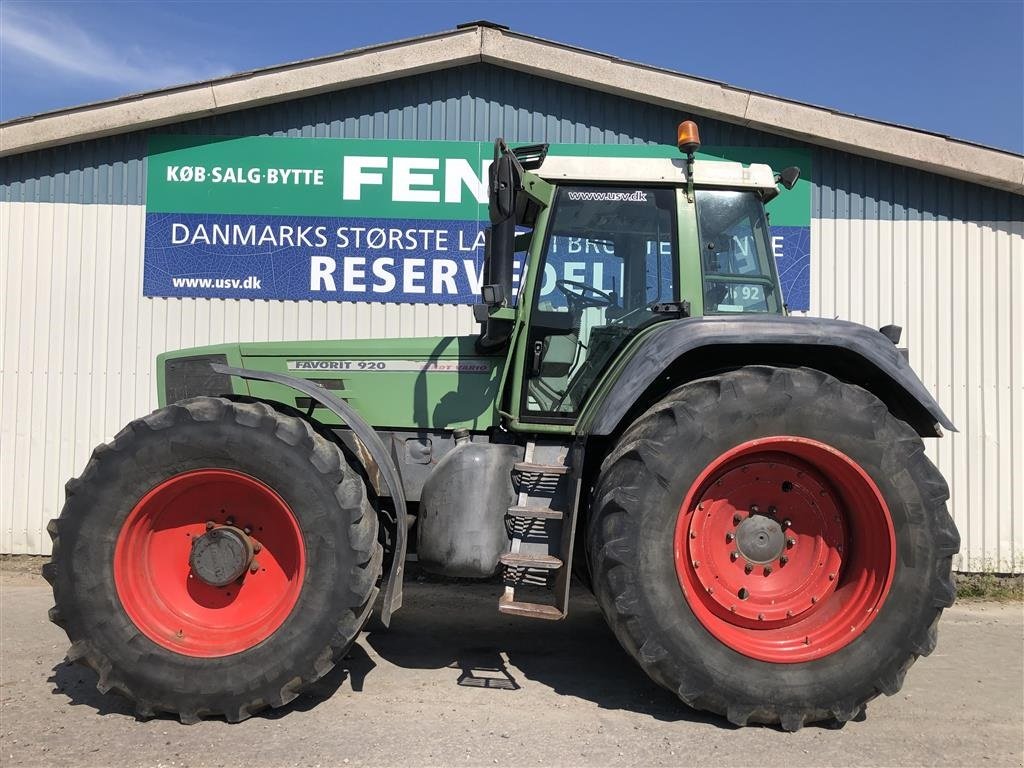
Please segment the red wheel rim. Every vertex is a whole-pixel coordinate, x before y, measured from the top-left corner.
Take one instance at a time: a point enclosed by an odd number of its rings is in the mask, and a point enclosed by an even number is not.
[[[687,602],[707,631],[733,650],[759,660],[781,663],[807,662],[834,653],[863,633],[880,611],[888,593],[895,565],[895,533],[889,510],[878,487],[858,463],[828,445],[802,437],[780,436],[748,441],[722,454],[701,473],[686,494],[677,521],[674,543],[675,568]]]
[[[172,651],[195,657],[216,657],[241,652],[262,642],[278,629],[294,607],[302,587],[305,564],[305,550],[299,526],[289,506],[269,486],[241,472],[219,469],[205,469],[181,473],[152,488],[133,508],[120,531],[114,554],[114,579],[120,601],[136,627],[152,641]],[[206,533],[211,522],[217,527],[229,526],[250,541],[254,554],[239,578],[220,588],[198,579],[190,564],[193,542]]]

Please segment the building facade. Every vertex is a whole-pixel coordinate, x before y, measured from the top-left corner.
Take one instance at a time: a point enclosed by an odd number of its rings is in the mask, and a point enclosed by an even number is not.
[[[502,135],[507,141],[639,145],[671,144],[681,119],[697,120],[705,147],[800,149],[811,155],[809,313],[878,326],[902,325],[911,364],[960,430],[926,445],[950,484],[950,507],[964,540],[957,569],[1020,573],[1024,567],[1024,275],[1024,157],[830,112],[511,33],[476,24],[448,33],[0,125],[0,376],[0,552],[48,554],[47,521],[61,511],[64,482],[82,470],[93,447],[156,405],[155,356],[165,350],[220,342],[472,334],[477,328],[467,305],[157,297],[143,295],[148,143],[152,135],[316,137],[485,142]]]

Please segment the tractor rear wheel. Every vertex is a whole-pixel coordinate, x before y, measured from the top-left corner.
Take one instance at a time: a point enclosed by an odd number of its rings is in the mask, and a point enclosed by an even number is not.
[[[132,700],[140,717],[168,711],[188,723],[210,714],[239,722],[265,706],[278,707],[293,699],[301,688],[326,674],[354,640],[370,612],[382,561],[375,516],[361,479],[338,448],[300,418],[284,415],[263,403],[239,403],[220,398],[200,397],[174,404],[135,421],[94,452],[81,477],[67,482],[67,499],[60,517],[50,523],[54,554],[43,573],[53,586],[56,603],[49,617],[64,629],[72,643],[67,657],[95,670],[100,692],[115,691]]]
[[[749,367],[686,384],[669,394],[628,428],[602,466],[588,525],[588,546],[596,597],[618,640],[656,682],[677,693],[687,705],[725,715],[735,724],[770,723],[791,730],[824,719],[850,720],[878,693],[895,694],[913,660],[934,650],[938,617],[954,598],[950,559],[959,549],[959,537],[945,506],[949,491],[915,432],[869,392],[812,369]]]

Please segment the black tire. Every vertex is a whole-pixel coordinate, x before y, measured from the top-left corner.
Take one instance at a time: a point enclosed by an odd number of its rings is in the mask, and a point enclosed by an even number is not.
[[[950,558],[959,550],[959,536],[946,508],[947,484],[927,457],[919,436],[871,393],[815,370],[749,367],[689,383],[673,391],[631,424],[603,463],[588,524],[588,546],[597,601],[620,643],[655,682],[676,693],[688,706],[724,715],[734,724],[769,723],[794,731],[811,721],[853,719],[874,696],[897,692],[911,663],[935,649],[939,616],[954,600]],[[686,601],[677,576],[672,543],[682,500],[700,473],[725,451],[752,439],[777,435],[802,436],[833,446],[858,462],[879,487],[890,510],[896,537],[896,567],[888,597],[862,635],[828,656],[800,663],[769,663],[736,652],[707,631]]]
[[[338,446],[317,434],[305,420],[279,413],[264,403],[239,403],[220,398],[200,397],[168,406],[129,424],[110,443],[98,446],[81,476],[66,484],[66,502],[59,518],[49,523],[54,553],[43,574],[52,585],[56,604],[49,617],[66,631],[72,644],[66,658],[94,669],[100,692],[114,691],[132,700],[140,718],[163,712],[176,714],[186,724],[207,716],[222,716],[234,723],[265,707],[279,707],[294,699],[301,689],[325,675],[344,654],[369,616],[381,568],[382,549],[377,540],[378,522],[358,473],[347,464]],[[272,635],[241,652],[211,658],[183,655],[153,642],[136,627],[121,604],[114,578],[114,553],[119,533],[132,508],[151,489],[179,473],[210,468],[232,470],[254,477],[274,490],[291,507],[307,554],[304,576],[294,607]]]

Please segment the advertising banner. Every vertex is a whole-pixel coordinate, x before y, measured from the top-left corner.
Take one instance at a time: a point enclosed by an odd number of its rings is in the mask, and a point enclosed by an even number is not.
[[[152,136],[149,145],[143,291],[145,296],[452,304],[471,304],[479,301],[483,256],[483,233],[487,219],[487,173],[493,150],[491,143],[312,138]],[[771,203],[773,240],[786,298],[792,310],[808,308],[810,183],[803,181]],[[698,157],[769,163],[775,168],[796,164],[809,176],[809,154],[803,150],[743,149],[708,152]],[[679,157],[675,147],[623,145],[552,145],[551,154]],[[560,265],[567,273],[580,268],[567,260]]]

